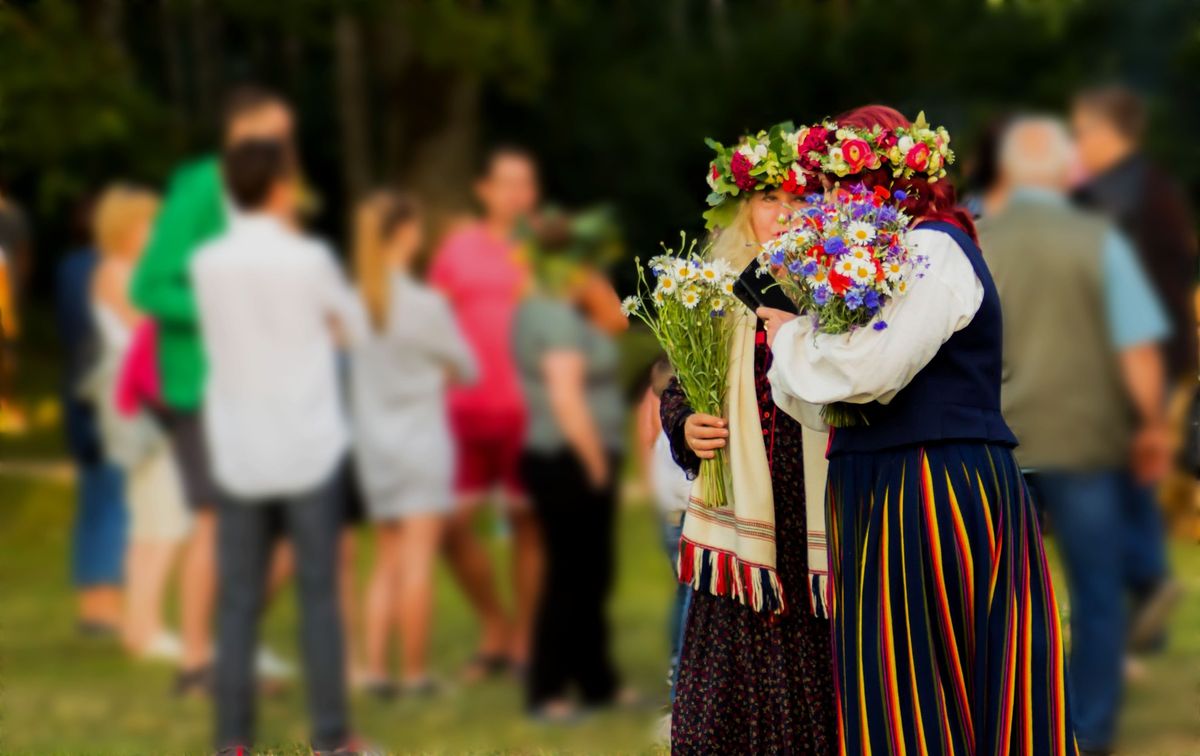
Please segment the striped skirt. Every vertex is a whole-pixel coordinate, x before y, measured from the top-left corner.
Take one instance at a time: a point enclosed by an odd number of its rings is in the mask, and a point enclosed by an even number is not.
[[[832,458],[828,478],[829,536],[833,577],[833,647],[841,754],[1076,754],[1070,722],[1058,609],[1038,526],[1021,474],[1008,448],[975,443],[951,443]]]

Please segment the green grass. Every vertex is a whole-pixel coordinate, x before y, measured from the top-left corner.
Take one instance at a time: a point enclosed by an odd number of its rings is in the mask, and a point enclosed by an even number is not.
[[[167,695],[173,674],[168,667],[127,661],[114,644],[85,640],[74,634],[73,605],[68,573],[69,529],[72,506],[67,486],[57,483],[10,476],[0,484],[0,753],[201,753],[210,745],[211,709],[204,701],[178,701]],[[363,697],[353,700],[354,726],[376,743],[401,752],[629,752],[649,750],[656,712],[598,715],[573,728],[553,728],[531,724],[522,715],[520,690],[513,682],[499,681],[457,691],[440,700],[383,704]],[[653,511],[643,507],[621,513],[621,568],[612,609],[617,661],[628,681],[650,696],[665,698],[666,644],[664,620],[672,578],[659,544]],[[449,679],[465,662],[475,643],[475,631],[465,604],[443,570],[440,575],[433,647],[436,671]],[[259,747],[297,753],[308,734],[302,690],[296,686],[277,700],[263,701],[259,713]],[[295,598],[289,590],[278,598],[264,620],[263,637],[286,657],[297,659]],[[358,560],[363,568],[370,562],[366,547]]]
[[[203,701],[177,701],[168,695],[171,669],[129,662],[113,645],[82,640],[73,631],[73,606],[67,571],[68,537],[72,506],[69,489],[64,483],[11,476],[0,480],[0,751],[7,753],[201,753],[209,745],[210,709]],[[441,700],[384,704],[357,697],[352,704],[356,726],[372,740],[398,752],[649,752],[655,714],[605,714],[568,729],[533,726],[521,716],[521,691],[508,681],[461,690]],[[1149,662],[1150,679],[1129,690],[1124,727],[1129,754],[1200,754],[1200,547],[1178,544],[1175,548],[1176,567],[1189,588],[1167,653]],[[628,679],[645,693],[661,698],[666,648],[663,625],[671,577],[660,550],[653,512],[644,506],[622,511],[619,541],[620,575],[612,607],[617,659]],[[474,630],[464,603],[443,572],[439,578],[434,650],[437,670],[448,677],[466,660],[474,641]],[[301,752],[308,730],[299,687],[260,706],[260,747],[287,753]],[[285,655],[296,659],[294,596],[282,594],[265,619],[264,638]],[[360,566],[368,564],[369,547],[360,553]]]

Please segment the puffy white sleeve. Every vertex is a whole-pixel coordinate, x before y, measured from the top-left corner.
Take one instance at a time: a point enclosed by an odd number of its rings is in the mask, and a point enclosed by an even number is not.
[[[786,402],[780,406],[807,424],[812,414],[790,402],[789,397],[817,407],[836,402],[867,403],[875,400],[886,404],[922,370],[951,336],[968,325],[983,302],[983,288],[967,256],[949,234],[929,229],[912,231],[908,237],[916,253],[925,257],[928,263],[921,276],[912,280],[905,295],[888,302],[879,314],[888,327],[880,332],[868,327],[837,335],[816,333],[811,318],[798,317],[779,329],[773,343],[773,364],[768,376],[776,397]]]

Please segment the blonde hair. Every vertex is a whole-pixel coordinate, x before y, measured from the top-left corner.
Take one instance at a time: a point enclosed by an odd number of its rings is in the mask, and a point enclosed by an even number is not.
[[[92,231],[96,246],[102,257],[118,256],[127,252],[124,248],[137,224],[152,222],[159,209],[160,202],[157,194],[149,190],[129,184],[118,183],[107,187],[100,196],[92,213]]]
[[[715,231],[710,240],[709,258],[716,260],[723,260],[739,271],[749,264],[758,252],[759,246],[751,224],[752,217],[749,199],[737,199],[739,204],[735,217],[728,227]]]
[[[354,266],[356,281],[372,325],[378,331],[385,329],[390,303],[389,298],[390,290],[387,272],[386,247],[391,237],[401,226],[418,221],[419,207],[413,198],[395,191],[381,190],[373,193],[360,203],[356,210],[354,225]]]

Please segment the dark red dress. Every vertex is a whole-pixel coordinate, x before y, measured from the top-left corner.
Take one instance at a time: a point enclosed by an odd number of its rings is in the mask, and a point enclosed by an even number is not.
[[[770,464],[776,515],[777,567],[789,608],[783,616],[759,613],[734,600],[696,591],[688,615],[672,720],[672,753],[768,753],[827,754],[836,752],[837,736],[829,622],[812,616],[806,599],[807,549],[801,426],[774,405],[766,376],[772,359],[760,321],[756,338],[755,357],[756,394],[764,427],[774,434]],[[677,462],[694,474],[699,462],[684,443],[683,424],[691,411],[674,381],[663,395],[661,414]]]

